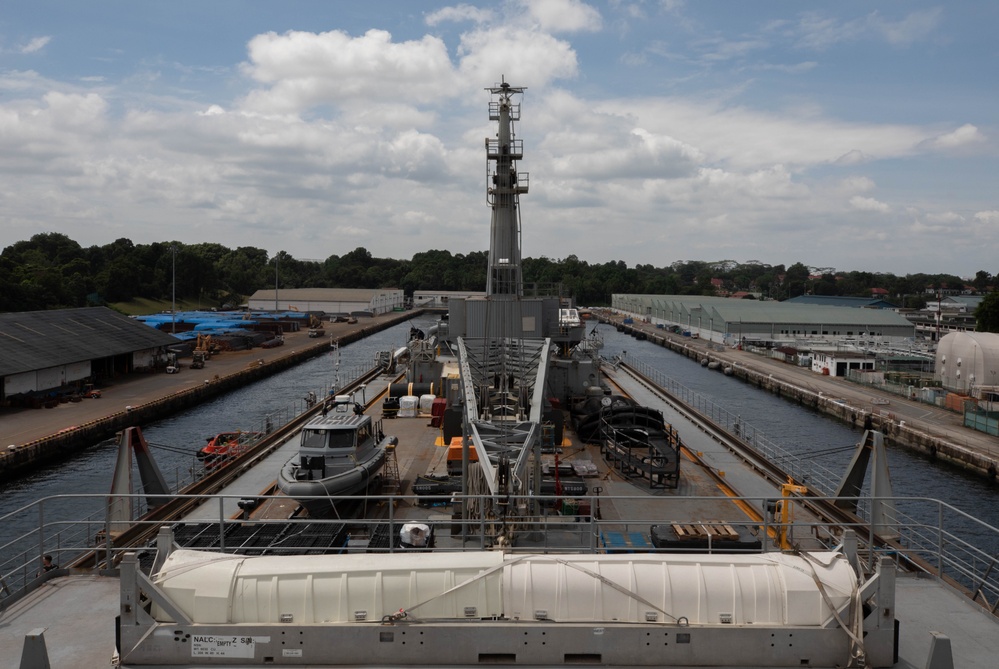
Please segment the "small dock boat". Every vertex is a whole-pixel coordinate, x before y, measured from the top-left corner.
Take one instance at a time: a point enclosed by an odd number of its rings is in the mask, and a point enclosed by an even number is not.
[[[395,437],[386,437],[382,431],[380,421],[374,422],[370,416],[363,415],[361,407],[346,396],[338,396],[320,415],[310,421],[301,431],[299,452],[284,465],[278,477],[278,486],[282,492],[300,503],[311,516],[322,516],[332,508],[330,497],[354,495],[364,491],[370,481],[380,470],[385,461],[386,445],[396,443]]]
[[[222,432],[208,439],[206,444],[197,454],[197,458],[203,461],[206,469],[213,469],[226,464],[243,453],[260,438],[261,432],[236,431],[234,432]]]

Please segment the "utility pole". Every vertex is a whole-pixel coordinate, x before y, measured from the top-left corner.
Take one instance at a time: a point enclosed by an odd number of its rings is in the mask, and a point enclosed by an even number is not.
[[[942,312],[941,304],[942,298],[942,294],[938,286],[937,295],[937,307],[935,317],[936,324],[935,331],[935,341],[939,342],[940,338],[940,331]]]
[[[172,254],[172,307],[171,314],[172,318],[171,329],[171,334],[175,334],[176,314],[176,258],[177,248],[175,244],[170,247]]]

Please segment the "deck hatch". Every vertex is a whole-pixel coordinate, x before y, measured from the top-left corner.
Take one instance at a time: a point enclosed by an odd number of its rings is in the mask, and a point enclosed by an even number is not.
[[[478,662],[481,664],[516,664],[516,654],[510,653],[479,653],[478,658]]]
[[[563,657],[563,662],[566,664],[603,664],[602,655],[598,653],[566,653]]]

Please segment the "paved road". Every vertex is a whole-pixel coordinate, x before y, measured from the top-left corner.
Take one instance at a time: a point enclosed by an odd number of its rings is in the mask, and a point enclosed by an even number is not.
[[[80,402],[61,404],[51,409],[22,409],[0,408],[0,449],[11,445],[22,445],[121,411],[126,407],[144,404],[204,383],[215,376],[224,377],[253,365],[286,357],[306,346],[327,346],[330,336],[345,336],[377,323],[399,319],[401,314],[390,313],[372,318],[362,319],[355,324],[327,324],[325,339],[309,339],[306,330],[286,334],[284,346],[271,349],[256,348],[244,351],[227,351],[213,357],[202,370],[189,369],[189,360],[182,360],[183,370],[176,374],[154,373],[132,374],[117,378],[103,388],[101,399],[85,399]],[[413,313],[407,312],[406,317],[411,317]]]
[[[995,458],[999,458],[999,439],[985,433],[963,427],[963,415],[869,387],[859,385],[837,377],[820,376],[805,368],[791,365],[750,352],[727,348],[722,351],[712,350],[719,345],[703,339],[693,339],[673,334],[637,320],[632,326],[654,335],[664,337],[691,347],[724,362],[766,374],[771,374],[796,385],[831,398],[841,399],[851,406],[874,412],[886,411],[892,413],[897,421],[905,421],[906,425],[932,436]]]

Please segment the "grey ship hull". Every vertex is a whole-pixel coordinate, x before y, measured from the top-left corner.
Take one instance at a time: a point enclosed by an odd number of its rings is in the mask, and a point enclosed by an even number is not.
[[[312,517],[321,517],[329,512],[333,506],[332,498],[360,494],[364,493],[374,477],[380,472],[385,460],[385,444],[381,443],[375,448],[367,459],[356,464],[354,468],[324,478],[312,480],[300,480],[296,478],[299,470],[298,455],[289,460],[281,470],[278,479],[278,486],[281,492],[299,502]]]

